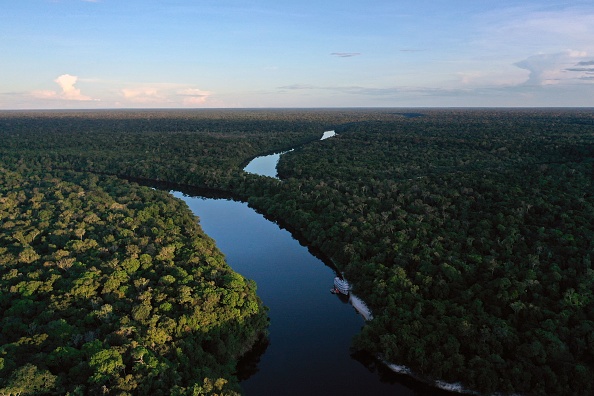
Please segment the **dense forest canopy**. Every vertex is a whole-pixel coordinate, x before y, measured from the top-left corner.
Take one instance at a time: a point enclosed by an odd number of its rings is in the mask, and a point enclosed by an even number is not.
[[[298,110],[70,112],[0,112],[0,163],[16,174],[51,172],[69,169],[220,189],[234,194],[266,214],[281,221],[334,261],[375,314],[354,342],[354,347],[376,353],[389,361],[407,365],[422,376],[460,382],[483,393],[590,394],[594,391],[594,273],[591,263],[594,253],[594,111],[589,109],[427,109],[407,111],[390,109],[340,109],[332,110]],[[282,157],[278,168],[282,181],[243,173],[242,168],[253,156],[298,147]],[[57,375],[49,367],[23,361],[3,368],[11,374],[35,366],[39,375]],[[317,142],[324,130],[335,129],[338,137]],[[17,243],[6,234],[2,247]],[[9,183],[4,196],[17,187]],[[37,228],[53,227],[48,220]],[[9,264],[20,260],[13,252]]]
[[[233,374],[235,362],[267,329],[266,311],[255,294],[255,285],[230,269],[210,238],[203,233],[188,207],[166,193],[110,177],[68,172],[15,172],[0,166],[0,394],[127,394],[208,394],[221,391],[228,393],[239,390]]]
[[[594,352],[593,272],[590,259],[594,256],[594,162],[594,128],[563,114],[548,113],[550,118],[504,112],[474,113],[459,112],[432,119],[417,119],[398,124],[373,121],[350,126],[335,141],[310,146],[282,158],[278,172],[296,185],[305,199],[295,201],[303,216],[279,209],[278,217],[292,216],[304,233],[342,265],[348,278],[354,280],[356,291],[372,306],[375,318],[356,341],[357,346],[383,354],[387,360],[408,364],[417,372],[453,381],[460,380],[472,388],[487,391],[568,394],[590,394]]]

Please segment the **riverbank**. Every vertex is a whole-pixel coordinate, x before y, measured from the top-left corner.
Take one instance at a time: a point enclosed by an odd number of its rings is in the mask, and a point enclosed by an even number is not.
[[[197,196],[216,199],[230,199],[240,202],[250,201],[242,197],[227,191],[205,188],[198,188],[191,186],[186,186],[170,183],[153,181],[153,186],[170,190],[178,190],[188,197]],[[306,246],[309,252],[320,260],[336,274],[340,273],[338,267],[334,264],[333,260],[328,257],[319,249],[313,248],[308,240],[303,236],[299,230],[291,226],[281,218],[265,214],[262,214],[265,219],[272,222],[277,225],[282,229],[287,230],[302,246]],[[427,378],[412,372],[409,368],[384,361],[380,358],[380,362],[396,374],[405,375],[409,376],[419,382],[449,392],[474,394],[470,391],[464,390],[461,385]],[[366,321],[372,320],[373,316],[371,311],[365,302],[357,296],[351,293],[348,300],[356,312]],[[276,171],[276,162],[270,161],[267,165]],[[148,182],[145,180],[135,180],[141,182]],[[250,204],[251,209],[256,205]],[[178,197],[185,200],[187,197]],[[324,133],[325,136],[330,137],[335,135],[328,136]],[[277,159],[281,157],[279,153]],[[268,169],[268,173],[272,172]],[[348,346],[345,350],[349,350]]]
[[[178,192],[173,195],[184,200],[200,219],[200,223],[205,232],[216,241],[217,246],[224,254],[229,265],[245,277],[254,280],[258,286],[257,294],[269,308],[270,325],[269,330],[269,343],[264,351],[257,352],[250,364],[252,376],[244,379],[241,384],[246,395],[274,394],[293,395],[324,395],[337,392],[349,392],[357,394],[391,395],[396,394],[408,396],[419,394],[428,394],[422,383],[404,383],[397,375],[379,378],[377,373],[353,357],[350,347],[352,337],[359,332],[364,323],[363,317],[348,305],[328,292],[336,271],[311,254],[307,246],[296,240],[289,231],[270,221],[243,202],[197,198],[192,198]],[[382,378],[391,378],[387,382]]]

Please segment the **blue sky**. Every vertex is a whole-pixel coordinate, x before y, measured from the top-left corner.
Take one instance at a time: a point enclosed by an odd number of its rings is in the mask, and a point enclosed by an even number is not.
[[[0,109],[59,108],[297,107],[554,106],[594,106],[594,1],[433,0],[400,1],[302,0],[214,1],[182,0],[3,0],[0,15]]]

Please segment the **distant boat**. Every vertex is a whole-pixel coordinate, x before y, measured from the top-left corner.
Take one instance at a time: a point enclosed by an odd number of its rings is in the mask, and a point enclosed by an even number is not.
[[[370,309],[367,306],[364,301],[359,298],[350,292],[351,287],[348,282],[344,279],[337,276],[334,279],[334,287],[330,291],[334,294],[338,295],[341,301],[345,302],[349,302],[355,309],[359,314],[361,314],[366,321],[372,320],[373,316]]]
[[[333,290],[336,294],[337,292],[342,294],[347,295],[349,294],[350,286],[346,280],[342,279],[339,277],[335,277],[334,280],[334,284],[335,288]]]

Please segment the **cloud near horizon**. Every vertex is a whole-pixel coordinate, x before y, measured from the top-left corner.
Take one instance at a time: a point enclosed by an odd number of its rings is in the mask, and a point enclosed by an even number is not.
[[[581,79],[580,72],[588,72],[584,68],[576,67],[583,63],[590,63],[588,62],[575,62],[580,58],[587,57],[587,52],[581,51],[568,50],[563,52],[548,54],[542,54],[534,55],[514,64],[515,66],[529,71],[528,79],[522,85],[535,86],[541,86],[557,84],[567,80],[572,80]]]
[[[95,99],[81,93],[80,89],[75,87],[79,77],[68,74],[62,74],[53,81],[61,87],[61,92],[47,90],[33,91],[32,96],[42,99],[57,99],[73,101],[91,101]]]
[[[155,103],[164,101],[165,97],[155,88],[149,87],[142,87],[140,88],[127,88],[121,89],[121,93],[126,101],[137,103]]]
[[[280,93],[291,91],[312,91],[316,90],[323,91],[332,91],[337,93],[355,95],[361,95],[373,97],[392,97],[404,94],[407,95],[438,95],[442,96],[447,95],[459,95],[466,92],[470,92],[470,90],[464,89],[452,89],[429,87],[401,86],[381,87],[349,86],[317,86],[306,84],[295,84],[291,85],[278,87]]]
[[[129,88],[122,88],[120,92],[125,102],[137,104],[157,105],[168,106],[193,106],[205,104],[212,93],[208,91],[201,90],[196,88],[183,88],[177,85],[171,84],[149,84],[151,85]]]
[[[177,90],[177,94],[181,96],[184,105],[195,105],[204,104],[207,100],[211,93],[211,92],[198,89],[190,88],[185,89]]]
[[[89,106],[82,103],[95,102],[105,107],[171,107],[191,107],[221,105],[218,101],[210,101],[212,92],[185,85],[172,83],[147,83],[143,84],[127,83],[120,83],[120,88],[105,88],[114,81],[104,81],[100,79],[82,79],[77,76],[66,74],[62,74],[52,81],[60,87],[56,90],[41,90],[31,91],[21,94],[16,93],[12,95],[13,100],[20,95],[37,100],[31,107],[38,108],[52,108],[56,105],[71,107]],[[94,92],[100,92],[94,97],[83,94],[76,84],[82,81],[93,86]],[[97,106],[94,103],[91,107]]]

